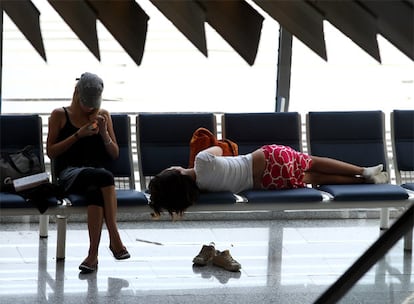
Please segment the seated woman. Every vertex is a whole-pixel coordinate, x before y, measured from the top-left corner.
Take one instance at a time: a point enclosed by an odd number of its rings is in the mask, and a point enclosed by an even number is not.
[[[105,161],[119,157],[119,150],[114,131],[111,116],[108,111],[101,108],[103,81],[99,76],[91,73],[83,73],[75,86],[71,103],[68,107],[58,108],[53,111],[49,119],[49,128],[47,142],[47,154],[55,163],[54,167],[58,183],[64,188],[67,193],[78,193],[86,196],[88,200],[87,214],[88,230],[90,239],[88,254],[84,261],[80,264],[79,268],[84,274],[97,270],[98,260],[98,252],[104,220],[109,234],[109,248],[113,254],[115,259],[120,260],[130,258],[130,254],[123,244],[117,226],[117,200],[113,173],[104,168]]]
[[[287,146],[273,144],[264,146],[249,154],[236,156],[223,156],[223,149],[218,146],[213,146],[198,153],[195,158],[194,168],[172,167],[164,170],[153,178],[149,183],[150,199],[150,205],[154,212],[153,216],[158,217],[164,209],[171,215],[177,214],[182,215],[186,209],[197,201],[200,191],[229,191],[236,193],[252,189],[285,189],[302,188],[309,184],[315,185],[336,184],[386,183],[388,179],[386,172],[382,172],[383,168],[382,164],[372,167],[365,168],[330,158],[314,156],[299,152]]]

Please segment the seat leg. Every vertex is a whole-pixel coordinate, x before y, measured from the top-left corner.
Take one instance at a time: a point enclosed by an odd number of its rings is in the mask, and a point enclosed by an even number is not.
[[[67,218],[66,216],[57,215],[56,217],[57,229],[57,241],[56,258],[57,260],[61,260],[65,259],[65,254],[66,238]]]
[[[381,208],[380,215],[380,228],[381,230],[385,230],[389,228],[389,209],[387,208]]]
[[[408,251],[412,251],[413,232],[413,229],[411,229],[406,235],[405,233],[404,240],[404,250]]]
[[[47,238],[48,236],[48,229],[49,219],[49,215],[47,215],[41,214],[39,217],[39,234],[40,238]]]

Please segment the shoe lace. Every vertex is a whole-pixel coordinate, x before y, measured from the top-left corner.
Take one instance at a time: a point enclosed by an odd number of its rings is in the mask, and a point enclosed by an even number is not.
[[[226,254],[224,255],[223,256],[224,260],[230,264],[238,264],[238,263],[230,254]]]
[[[211,256],[214,249],[212,246],[203,246],[203,247],[198,255],[198,257],[205,258],[207,258]]]

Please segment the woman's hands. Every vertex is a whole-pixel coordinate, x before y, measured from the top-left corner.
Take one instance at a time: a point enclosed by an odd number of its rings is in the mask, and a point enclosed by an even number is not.
[[[99,115],[97,115],[95,119],[94,119],[90,122],[82,126],[77,132],[79,137],[85,137],[94,135],[99,133],[103,138],[106,138],[108,133],[107,126],[107,119],[105,114]]]
[[[100,111],[97,115],[91,118],[90,122],[83,126],[78,130],[79,134],[79,137],[84,137],[93,135],[98,134],[100,135],[102,139],[107,152],[115,160],[119,155],[119,148],[116,142],[115,136],[114,134],[112,120],[107,111]]]
[[[77,132],[77,137],[80,138],[91,136],[97,134],[99,131],[99,127],[97,122],[93,121],[82,126]]]
[[[108,128],[107,124],[108,120],[108,118],[106,114],[99,114],[98,116],[97,114],[96,122],[98,126],[99,133],[103,136],[108,132],[107,128]]]

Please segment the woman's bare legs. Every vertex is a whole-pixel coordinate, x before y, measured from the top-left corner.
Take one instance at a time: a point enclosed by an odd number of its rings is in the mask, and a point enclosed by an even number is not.
[[[89,205],[87,209],[87,219],[89,238],[89,249],[87,258],[81,263],[92,267],[97,265],[98,260],[98,250],[101,237],[104,213],[102,206],[93,205]]]
[[[312,156],[312,168],[305,173],[304,180],[305,183],[318,185],[325,184],[358,184],[362,183],[373,182],[372,178],[377,175],[382,171],[382,165],[366,168],[358,166],[331,158]]]
[[[338,175],[322,173],[306,171],[303,180],[304,183],[309,184],[315,185],[336,184],[357,184],[366,183],[366,179],[362,177],[356,176],[352,176]]]
[[[120,252],[124,247],[120,237],[117,225],[117,202],[115,188],[114,186],[109,186],[101,188],[104,202],[104,216],[106,225],[108,230],[110,242],[110,248],[115,252]]]
[[[354,165],[349,163],[326,157],[322,157],[312,156],[312,166],[309,172],[315,172],[328,174],[349,176],[362,175],[364,168],[359,166]]]
[[[116,194],[114,186],[109,186],[101,189],[104,201],[104,207],[93,205],[88,205],[88,228],[90,245],[87,258],[81,263],[91,267],[97,266],[98,260],[98,251],[101,237],[103,221],[105,220],[109,235],[110,241],[110,247],[116,252],[121,251],[124,247],[119,234],[116,221],[117,207]]]

